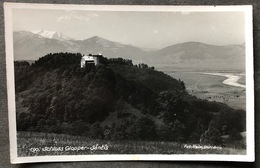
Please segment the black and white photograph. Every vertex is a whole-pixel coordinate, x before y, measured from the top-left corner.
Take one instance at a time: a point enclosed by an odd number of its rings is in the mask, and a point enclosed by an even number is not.
[[[240,161],[254,162],[254,93],[253,70],[252,13],[252,6],[168,6],[80,5],[4,3],[5,19],[6,61],[11,163],[42,162],[124,160],[147,160]]]

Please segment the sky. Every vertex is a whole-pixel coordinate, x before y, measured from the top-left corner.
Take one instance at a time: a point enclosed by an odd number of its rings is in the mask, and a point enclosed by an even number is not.
[[[131,11],[94,11],[72,10],[23,9],[13,9],[13,30],[18,31],[22,30],[29,31],[42,30],[56,31],[77,40],[87,39],[93,36],[99,36],[109,40],[119,42],[125,44],[130,44],[142,48],[150,48],[159,49],[174,44],[192,41],[200,42],[215,45],[219,45],[240,44],[245,42],[245,29],[244,12],[169,12]]]

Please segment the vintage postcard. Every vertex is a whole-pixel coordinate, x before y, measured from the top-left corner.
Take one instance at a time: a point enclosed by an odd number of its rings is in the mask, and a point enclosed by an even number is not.
[[[49,4],[4,3],[5,23],[6,57],[11,156],[11,163],[43,162],[125,160],[162,160],[249,161],[254,161],[254,92],[253,69],[252,20],[252,6],[129,6]]]

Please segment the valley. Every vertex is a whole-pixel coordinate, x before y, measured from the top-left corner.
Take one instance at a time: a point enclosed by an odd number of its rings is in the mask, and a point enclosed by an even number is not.
[[[192,72],[188,71],[163,71],[167,74],[177,79],[183,80],[186,86],[187,91],[192,95],[202,99],[224,103],[235,109],[241,109],[246,110],[246,99],[245,94],[246,92],[244,82],[245,84],[245,75],[241,74],[232,75],[235,74],[231,72],[219,73]]]

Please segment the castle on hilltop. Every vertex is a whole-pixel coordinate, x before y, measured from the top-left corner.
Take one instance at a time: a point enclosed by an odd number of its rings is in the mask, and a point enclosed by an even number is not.
[[[87,66],[89,65],[87,64],[92,64],[92,65],[94,64],[95,66],[99,64],[100,64],[100,58],[103,56],[101,55],[103,54],[99,53],[96,55],[91,55],[93,54],[85,55],[83,56],[81,60],[81,68],[83,68]]]

